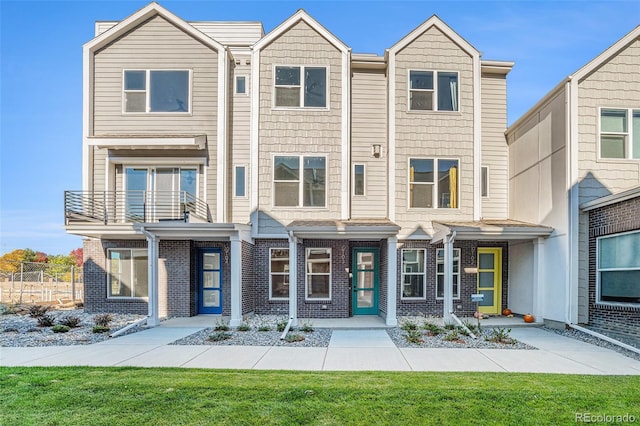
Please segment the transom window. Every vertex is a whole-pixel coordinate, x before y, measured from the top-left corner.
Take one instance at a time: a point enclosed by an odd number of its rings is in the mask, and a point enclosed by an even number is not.
[[[275,99],[274,106],[279,107],[327,108],[327,72],[326,67],[304,66],[276,66],[274,83],[275,85]]]
[[[147,249],[108,249],[108,267],[107,290],[109,298],[140,298],[148,296],[148,274]]]
[[[274,206],[279,207],[326,207],[326,157],[298,156],[275,156],[274,161]]]
[[[411,70],[409,72],[409,110],[446,111],[459,111],[458,72]]]
[[[425,269],[425,249],[402,249],[402,299],[425,299],[426,278]]]
[[[140,113],[185,113],[190,112],[190,71],[186,70],[125,70],[123,76],[124,81],[123,86],[124,93],[123,98],[123,112]]]
[[[600,112],[600,158],[640,159],[640,109],[606,109],[602,108]]]
[[[288,299],[289,295],[289,248],[270,248],[270,275],[269,298],[272,299]]]
[[[331,299],[331,249],[327,248],[306,248],[306,299]]]
[[[436,299],[444,299],[444,249],[438,249],[436,253]],[[459,285],[460,265],[460,248],[454,248],[453,259],[453,299],[460,299]]]
[[[598,301],[605,302],[640,304],[640,231],[597,238],[597,260]]]
[[[411,158],[409,161],[409,208],[458,208],[459,204],[458,184],[459,178],[458,160],[452,159],[423,159]]]

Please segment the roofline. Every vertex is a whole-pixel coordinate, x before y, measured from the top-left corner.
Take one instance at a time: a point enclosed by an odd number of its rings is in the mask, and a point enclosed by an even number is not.
[[[607,206],[631,199],[635,198],[640,197],[640,186],[632,188],[622,192],[605,196],[583,203],[579,206],[580,210],[587,212],[588,211]]]
[[[259,51],[274,41],[278,37],[300,21],[303,21],[310,26],[333,45],[343,53],[351,52],[351,48],[349,47],[321,24],[312,17],[303,9],[300,9],[255,43],[252,47],[253,51]]]
[[[516,62],[510,61],[483,60],[481,60],[481,71],[490,73],[494,74],[507,75],[512,69]]]

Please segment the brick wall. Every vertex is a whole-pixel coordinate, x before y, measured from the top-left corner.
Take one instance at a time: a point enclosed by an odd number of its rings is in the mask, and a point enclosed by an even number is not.
[[[192,311],[192,301],[193,299],[191,281],[191,254],[189,241],[160,240],[159,245],[159,263],[158,267],[159,299],[159,317],[181,317],[190,316]]]
[[[254,275],[255,279],[253,288],[255,308],[255,314],[272,315],[283,315],[288,317],[289,309],[289,304],[288,300],[269,300],[270,270],[269,264],[270,260],[270,248],[289,248],[288,239],[266,239],[264,240],[256,240],[253,253]]]
[[[636,230],[640,230],[640,197],[639,197],[589,211],[589,325],[595,330],[622,340],[628,338],[636,342],[640,342],[640,305],[629,305],[598,303],[596,296],[597,275],[596,266],[596,242],[598,237]]]
[[[254,261],[254,245],[242,240],[241,245],[242,261],[241,259],[242,279],[242,314],[244,315],[255,311],[256,300],[254,284],[255,282],[255,270],[257,265]]]

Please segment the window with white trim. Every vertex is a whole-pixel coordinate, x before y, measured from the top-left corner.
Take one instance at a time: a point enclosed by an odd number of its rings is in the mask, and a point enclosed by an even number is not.
[[[443,159],[409,158],[409,208],[459,208],[459,173],[458,160],[454,159]]]
[[[458,72],[418,70],[409,70],[409,110],[416,111],[426,110],[427,111],[459,111],[459,105]]]
[[[270,273],[269,296],[270,299],[280,299],[284,300],[289,298],[289,248],[270,248]]]
[[[306,299],[331,299],[331,248],[307,248],[305,261],[306,267]]]
[[[402,299],[425,299],[426,277],[425,259],[426,253],[426,249],[402,249]]]
[[[640,109],[616,109],[602,108],[600,111],[600,158],[623,159],[640,159]]]
[[[481,196],[484,197],[488,197],[489,187],[489,168],[485,166],[486,167],[481,167]]]
[[[246,166],[235,166],[234,183],[234,196],[240,198],[246,196]]]
[[[598,302],[640,304],[640,231],[625,233],[601,237],[597,238],[597,256],[596,260],[598,288]]]
[[[436,299],[444,299],[444,249],[438,249],[436,253]],[[459,286],[460,260],[460,248],[454,248],[453,259],[453,299],[460,299]]]
[[[327,108],[327,68],[314,66],[275,66],[274,90],[274,106],[279,107]]]
[[[354,164],[354,176],[353,180],[354,196],[365,196],[365,164]]]
[[[236,76],[235,83],[235,93],[238,94],[247,94],[246,81],[246,76]]]
[[[326,207],[326,157],[300,156],[274,156],[274,206],[279,207]]]
[[[190,70],[123,70],[123,111],[127,113],[190,113]]]
[[[148,257],[146,249],[108,249],[107,254],[108,263],[107,294],[108,298],[141,298],[148,297]]]

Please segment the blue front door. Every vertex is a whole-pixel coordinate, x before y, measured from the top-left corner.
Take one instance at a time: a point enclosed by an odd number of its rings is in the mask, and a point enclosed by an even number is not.
[[[198,314],[222,314],[222,272],[221,249],[200,249],[198,252],[198,267],[199,271],[198,294]]]

